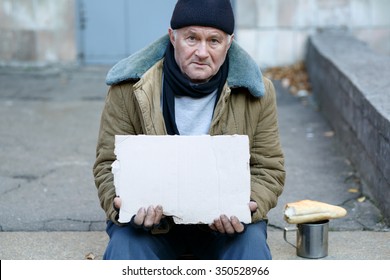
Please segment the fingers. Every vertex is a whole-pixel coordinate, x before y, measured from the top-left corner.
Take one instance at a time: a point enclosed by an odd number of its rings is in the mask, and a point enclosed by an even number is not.
[[[236,216],[232,216],[230,219],[225,215],[221,215],[221,216],[213,221],[213,222],[214,223],[209,225],[210,229],[223,233],[229,234],[229,235],[237,233],[242,233],[245,229],[245,225],[239,221],[239,220]],[[256,211],[258,208],[258,204],[254,201],[250,201],[248,204],[249,208],[252,213]]]
[[[237,217],[233,216],[232,216],[230,220],[226,215],[222,215],[217,219],[215,219],[213,224],[209,226],[211,229],[219,232],[222,233],[230,234],[239,233],[243,232],[244,228],[244,225],[239,221]]]
[[[154,225],[158,225],[160,223],[163,216],[163,210],[162,206],[158,205],[155,209],[155,214]]]
[[[122,201],[120,197],[118,196],[114,198],[114,206],[116,209],[120,209],[121,207],[121,203]]]
[[[153,226],[154,224],[155,215],[155,211],[153,207],[154,206],[149,206],[147,210],[146,216],[144,220],[144,227],[149,228]]]
[[[142,226],[144,223],[145,218],[147,213],[145,208],[140,208],[134,218],[134,223],[138,226]]]
[[[249,207],[251,212],[255,212],[257,210],[258,206],[256,202],[254,201],[250,201],[249,203]]]
[[[163,215],[163,211],[162,206],[158,205],[155,209],[153,206],[149,206],[147,209],[143,208],[140,208],[134,218],[134,223],[138,226],[142,226],[146,228],[149,228],[160,223],[161,219]]]
[[[245,225],[241,223],[237,217],[233,216],[231,218],[231,223],[233,227],[235,232],[239,233],[243,232],[245,228],[244,226]]]

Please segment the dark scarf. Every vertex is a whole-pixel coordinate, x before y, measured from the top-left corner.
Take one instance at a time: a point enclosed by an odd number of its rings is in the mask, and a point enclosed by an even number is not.
[[[175,95],[180,96],[188,96],[194,98],[201,98],[212,93],[217,89],[216,105],[221,94],[223,87],[227,79],[228,73],[228,56],[217,74],[208,82],[200,84],[192,84],[189,79],[183,75],[174,58],[174,49],[171,43],[169,43],[166,50],[163,68],[164,75],[163,88],[163,115],[168,135],[180,135],[175,120]]]

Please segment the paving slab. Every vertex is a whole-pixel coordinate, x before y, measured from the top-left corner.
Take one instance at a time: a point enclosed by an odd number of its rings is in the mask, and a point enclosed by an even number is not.
[[[0,168],[0,259],[84,259],[87,254],[92,253],[96,259],[101,259],[107,242],[105,231],[105,215],[100,207],[93,180],[92,171],[100,116],[108,89],[104,82],[108,66],[42,69],[18,69],[0,68],[0,157],[2,161]],[[276,80],[277,97],[281,140],[285,154],[287,177],[285,189],[276,208],[269,213],[269,242],[275,259],[296,259],[294,248],[283,241],[283,228],[291,226],[283,220],[283,211],[285,203],[305,199],[313,199],[345,207],[348,212],[347,217],[330,221],[329,250],[329,259],[387,259],[389,255],[389,227],[383,223],[382,216],[368,189],[338,144],[337,136],[318,110],[313,97],[297,98],[289,94]]]
[[[97,231],[89,231],[87,232],[0,232],[0,260],[85,260],[90,259],[101,260],[109,238],[105,232]],[[390,232],[360,231],[331,231],[329,234],[328,256],[317,260],[390,260]],[[268,241],[272,254],[274,260],[311,260],[297,256],[295,248],[285,242],[283,238],[283,231],[279,230],[270,230],[268,236]],[[295,239],[292,234],[291,239]]]

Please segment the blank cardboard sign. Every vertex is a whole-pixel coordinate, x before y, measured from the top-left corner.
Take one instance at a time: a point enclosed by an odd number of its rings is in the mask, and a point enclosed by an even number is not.
[[[222,214],[237,216],[241,222],[249,223],[251,219],[249,207],[250,195],[249,140],[247,136],[240,135],[220,136],[152,136],[140,135],[136,136],[118,135],[115,138],[115,152],[117,159],[112,166],[116,191],[122,200],[122,204],[119,215],[119,222],[125,223],[130,221],[131,217],[136,214],[139,208],[144,207],[162,205],[165,216],[173,216],[176,223],[187,224],[210,223]]]

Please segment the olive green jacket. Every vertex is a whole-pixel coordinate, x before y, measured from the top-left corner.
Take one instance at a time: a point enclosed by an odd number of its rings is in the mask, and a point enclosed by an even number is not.
[[[215,109],[209,133],[213,135],[248,135],[250,143],[251,199],[258,203],[258,209],[252,216],[252,223],[266,218],[270,209],[276,206],[278,197],[282,192],[285,180],[284,159],[279,138],[275,90],[271,82],[262,76],[257,66],[250,58],[237,44],[233,44],[228,54],[230,59],[229,76]],[[106,213],[107,218],[118,224],[117,217],[117,212],[113,207],[113,200],[116,195],[111,170],[111,165],[116,159],[114,152],[114,135],[167,135],[160,104],[162,84],[163,51],[168,43],[166,36],[148,48],[118,63],[109,73],[107,77],[107,84],[111,85],[103,108],[96,152],[96,160],[93,168],[93,172],[101,206]],[[145,176],[153,175],[153,170],[147,170]],[[146,54],[149,61],[142,60]],[[155,49],[159,51],[157,55]]]

